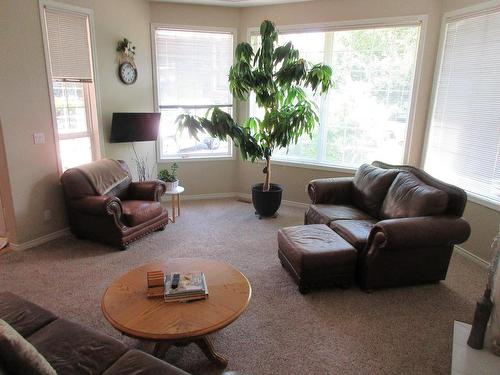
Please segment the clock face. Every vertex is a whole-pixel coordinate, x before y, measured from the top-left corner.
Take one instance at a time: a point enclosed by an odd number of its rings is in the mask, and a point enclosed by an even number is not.
[[[124,63],[119,66],[119,76],[123,83],[127,84],[131,84],[135,82],[137,78],[137,71],[135,67],[131,64],[127,62]]]

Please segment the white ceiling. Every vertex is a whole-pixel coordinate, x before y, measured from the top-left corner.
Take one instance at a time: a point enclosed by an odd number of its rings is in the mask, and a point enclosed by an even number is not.
[[[154,0],[159,1],[176,3],[193,4],[216,5],[220,6],[241,7],[257,6],[262,5],[278,4],[299,2],[310,1],[313,0]]]

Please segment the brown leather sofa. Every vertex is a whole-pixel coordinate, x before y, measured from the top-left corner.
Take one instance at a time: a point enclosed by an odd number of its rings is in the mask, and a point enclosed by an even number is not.
[[[462,217],[467,198],[466,194],[462,189],[439,181],[420,169],[404,165],[389,165],[377,161],[370,165],[362,165],[353,178],[335,178],[314,180],[309,183],[307,189],[312,202],[305,214],[305,224],[326,224],[355,248],[358,252],[357,263],[357,278],[364,289],[437,282],[445,279],[454,245],[466,241],[470,234],[470,226]]]
[[[159,180],[139,182],[132,182],[130,171],[125,162],[120,160],[116,161],[105,159],[87,165],[66,170],[61,177],[71,230],[76,237],[89,239],[120,247],[123,251],[131,242],[156,230],[163,230],[168,223],[168,214],[166,209],[160,205],[160,200],[166,189],[166,184]],[[91,167],[108,162],[113,168],[113,162],[118,164],[125,178],[104,194],[99,194],[95,183],[85,172],[84,167]],[[98,175],[95,179],[99,182],[108,176]]]
[[[146,375],[188,375],[184,371],[152,356],[144,352],[129,348],[119,341],[109,336],[101,334],[78,324],[61,318],[46,310],[9,292],[1,292],[0,297],[0,317],[16,330],[19,334],[29,341],[59,374],[82,374],[123,375],[127,374]],[[9,359],[0,357],[0,374],[9,374],[8,365],[15,366]]]

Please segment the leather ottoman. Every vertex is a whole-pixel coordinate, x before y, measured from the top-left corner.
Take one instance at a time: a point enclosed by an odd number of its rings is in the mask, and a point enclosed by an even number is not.
[[[357,250],[325,224],[312,224],[283,228],[278,231],[278,256],[284,268],[288,270],[297,283],[302,294],[309,292],[311,288],[336,285],[345,288],[349,287],[354,279],[357,257]]]

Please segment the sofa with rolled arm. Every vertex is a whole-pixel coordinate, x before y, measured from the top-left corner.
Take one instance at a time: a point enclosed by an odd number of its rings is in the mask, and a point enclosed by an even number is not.
[[[140,350],[130,348],[123,343],[109,336],[75,322],[61,318],[49,311],[21,297],[9,292],[0,292],[0,320],[4,320],[8,324],[20,335],[31,344],[58,374],[89,375],[123,375],[127,374],[144,375],[188,375],[188,373],[168,363]],[[28,362],[26,353],[11,355],[4,353],[12,344],[6,344],[8,337],[0,335],[0,374],[4,375],[48,373],[39,371]]]
[[[391,165],[376,161],[371,165],[365,164],[360,167],[354,177],[311,180],[307,188],[311,203],[305,214],[305,224],[325,224],[353,246],[357,252],[357,278],[363,289],[370,290],[383,287],[438,282],[445,279],[450,259],[455,245],[466,241],[470,234],[470,226],[462,217],[467,199],[466,193],[462,189],[439,181],[420,169],[404,165]]]
[[[120,160],[103,159],[86,165],[66,170],[61,177],[71,231],[75,236],[93,240],[116,246],[124,250],[127,245],[141,237],[158,230],[163,230],[168,223],[168,214],[166,209],[160,205],[160,200],[166,189],[165,183],[159,180],[136,182],[132,182],[130,171],[125,162]]]

